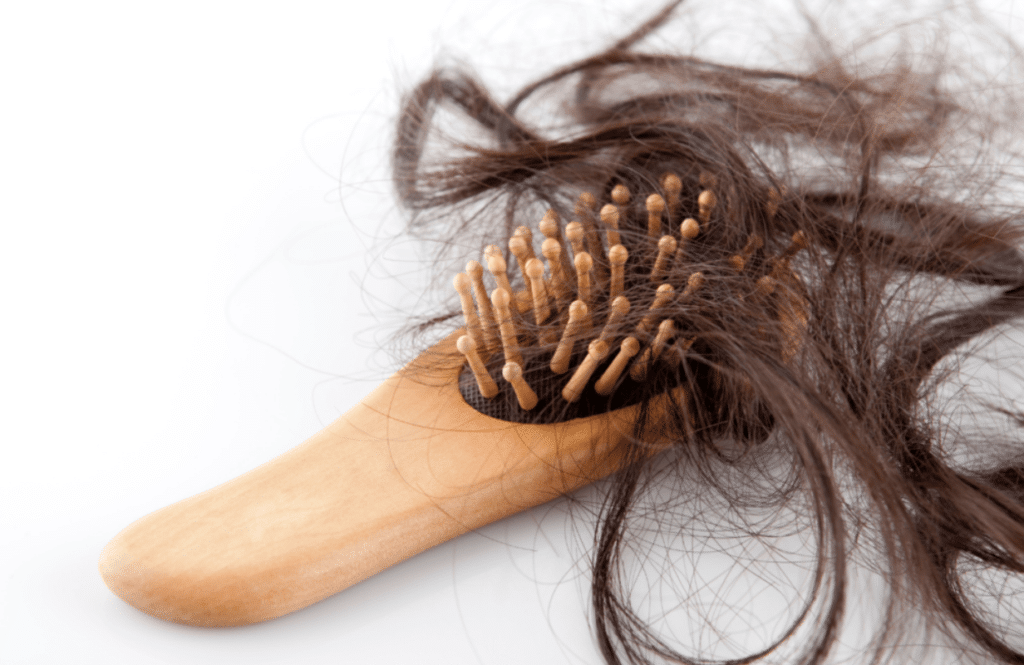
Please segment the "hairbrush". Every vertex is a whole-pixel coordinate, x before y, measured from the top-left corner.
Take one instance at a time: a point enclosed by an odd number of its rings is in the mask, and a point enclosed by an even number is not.
[[[600,193],[609,201],[599,209],[596,195],[582,192],[568,224],[552,209],[538,223],[542,243],[530,227],[518,227],[504,248],[490,244],[453,279],[466,325],[420,355],[321,432],[294,449],[229,482],[154,512],[127,527],[105,547],[98,565],[109,589],[136,608],[162,619],[198,626],[234,626],[266,620],[303,608],[437,544],[595,481],[638,459],[623,443],[646,431],[640,457],[655,454],[666,445],[655,436],[659,419],[683,417],[685,427],[708,428],[727,419],[714,415],[732,401],[754,400],[737,369],[724,367],[691,323],[707,298],[733,298],[744,316],[768,322],[760,331],[787,361],[797,353],[808,316],[800,279],[791,261],[808,243],[801,232],[783,239],[749,235],[742,245],[724,248],[711,240],[720,202],[713,174],[664,174],[658,191],[638,201],[621,182]],[[752,406],[748,439],[755,440],[770,429],[770,415]],[[783,196],[774,188],[765,188],[763,216],[774,217]],[[660,396],[642,402],[653,389]]]

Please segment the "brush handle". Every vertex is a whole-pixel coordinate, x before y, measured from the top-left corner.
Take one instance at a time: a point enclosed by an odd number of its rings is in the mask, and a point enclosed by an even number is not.
[[[484,416],[467,405],[456,388],[463,357],[454,348],[460,330],[417,358],[321,432],[285,454],[225,484],[152,513],[127,527],[106,546],[100,558],[100,572],[111,590],[131,605],[161,619],[197,626],[235,626],[267,620],[306,607],[437,544],[580,487],[617,469],[635,416],[634,408],[550,425],[513,424]]]

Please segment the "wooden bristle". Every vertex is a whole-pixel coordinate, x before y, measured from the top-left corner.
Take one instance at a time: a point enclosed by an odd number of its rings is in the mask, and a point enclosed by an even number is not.
[[[524,364],[519,349],[519,342],[514,323],[510,312],[511,297],[506,290],[499,288],[492,291],[492,302],[496,311],[499,325],[499,329],[504,355],[506,362],[515,362],[520,365]]]
[[[679,209],[682,184],[678,176],[672,173],[666,173],[661,180],[661,185],[665,195],[668,212],[668,216],[670,221],[675,219]]]
[[[555,240],[561,242],[561,229],[559,216],[555,210],[549,209],[545,214],[539,224],[539,229],[546,238]]]
[[[696,237],[700,231],[700,226],[696,219],[691,218],[687,218],[680,224],[680,235],[682,239],[690,240]]]
[[[619,224],[620,216],[619,210],[615,205],[607,204],[600,210],[600,217],[603,224],[607,227],[606,234],[607,242],[609,247],[613,247],[620,244]]]
[[[655,297],[650,307],[647,315],[642,319],[637,328],[642,333],[646,333],[650,328],[657,315],[659,310],[667,305],[673,299],[675,292],[671,284],[666,283],[658,287]]]
[[[696,337],[690,337],[690,338],[676,341],[666,352],[666,359],[674,366],[682,365],[686,358],[687,352],[692,346],[696,340]]]
[[[784,255],[785,258],[791,258],[799,251],[806,248],[808,245],[806,237],[803,231],[796,231],[791,238],[791,245],[785,250]]]
[[[611,271],[609,290],[610,297],[614,299],[622,293],[624,289],[624,266],[628,259],[629,253],[623,245],[619,244],[611,247],[608,253]]]
[[[587,354],[562,391],[562,395],[565,400],[571,403],[578,400],[597,367],[607,354],[608,348],[607,343],[601,340],[594,340],[589,345]]]
[[[686,218],[680,225],[679,234],[680,232],[680,239],[678,243],[675,258],[675,265],[682,266],[685,259],[686,247],[689,241],[696,237],[700,231],[700,225],[694,218]]]
[[[806,237],[802,231],[798,231],[793,234],[789,245],[780,256],[776,257],[773,262],[773,266],[771,274],[774,279],[781,281],[785,279],[786,274],[790,272],[790,261],[799,251],[807,247],[807,242]]]
[[[684,298],[688,298],[698,289],[704,284],[705,278],[702,272],[696,272],[691,274],[687,281],[687,285],[684,290],[683,295]]]
[[[778,190],[773,187],[768,190],[767,200],[765,204],[765,208],[769,221],[773,220],[777,213],[781,202],[781,196]]]
[[[534,258],[527,261],[526,272],[529,279],[533,302],[533,306],[535,317],[535,321],[538,326],[544,323],[550,314],[550,307],[549,298],[544,278],[544,264],[538,259]]]
[[[490,375],[486,368],[477,351],[477,347],[469,335],[462,335],[456,342],[457,348],[466,358],[477,382],[478,388],[481,395],[487,399],[491,399],[497,395],[499,391],[496,383]]]
[[[562,336],[551,359],[550,370],[556,374],[563,374],[568,371],[569,364],[576,340],[583,330],[589,312],[586,303],[576,299],[569,307],[569,319]]]
[[[666,207],[664,199],[658,194],[653,194],[647,197],[645,205],[648,213],[648,236],[655,239],[661,235],[661,217]]]
[[[620,295],[613,300],[610,306],[609,317],[598,338],[606,341],[614,336],[616,328],[625,315],[629,313],[630,309],[630,302],[626,297]]]
[[[488,269],[494,277],[498,288],[504,289],[509,294],[514,293],[507,276],[507,264],[501,252],[497,246],[493,245],[488,245],[485,249],[485,259]]]
[[[677,249],[677,242],[673,236],[669,235],[663,235],[658,243],[658,253],[650,277],[651,281],[659,281],[665,278],[670,262]]]
[[[465,321],[467,332],[472,338],[476,348],[481,349],[486,348],[486,343],[471,292],[472,286],[470,277],[465,273],[458,273],[453,279],[453,285],[458,293]]]
[[[809,317],[807,302],[795,293],[787,290],[779,300],[779,319],[783,336],[783,343],[782,356],[783,360],[789,362],[798,352],[802,345],[802,339],[808,323]]]
[[[572,289],[565,271],[563,258],[564,254],[561,242],[554,238],[549,237],[542,243],[542,254],[547,260],[551,276],[550,280],[551,288],[555,297],[560,300],[564,300],[571,296]]]
[[[698,199],[698,204],[700,221],[706,224],[710,221],[711,215],[717,204],[717,195],[711,189],[706,189],[699,194]]]
[[[483,268],[479,262],[472,260],[466,264],[466,272],[472,281],[473,293],[477,306],[485,343],[485,348],[482,350],[485,356],[498,347],[500,341],[497,326],[497,321],[483,279]]]
[[[525,226],[518,226],[513,237],[520,237],[524,239],[527,254],[529,258],[536,258],[532,243],[533,235],[529,227]]]
[[[539,225],[541,232],[546,236],[542,244],[542,253],[548,260],[553,280],[558,278],[555,276],[561,276],[564,282],[568,284],[568,278],[564,275],[572,269],[568,254],[565,250],[564,240],[561,228],[561,221],[557,212],[550,208],[545,214]],[[556,244],[559,256],[557,260],[559,268],[555,268],[551,255]],[[562,298],[564,294],[559,286],[555,290],[558,298]]]
[[[525,237],[519,235],[511,237],[507,245],[519,264],[520,274],[526,276],[526,262],[532,258],[533,253]]]
[[[630,336],[625,339],[620,346],[619,352],[605,371],[595,384],[595,391],[602,395],[609,395],[622,374],[626,366],[633,357],[638,353],[640,346],[639,341],[634,337]]]
[[[635,381],[642,381],[646,376],[651,364],[658,359],[669,339],[674,333],[674,321],[671,319],[665,319],[659,324],[658,331],[652,343],[630,369],[630,376]]]
[[[748,239],[746,244],[739,254],[730,257],[729,261],[732,268],[737,272],[741,272],[752,255],[756,251],[763,245],[763,241],[760,236],[756,234],[752,234]]]
[[[513,299],[517,313],[522,314],[531,311],[533,307],[533,301],[532,294],[528,288],[515,293]]]
[[[584,240],[584,228],[580,222],[575,221],[569,223],[566,227],[566,236],[572,248],[574,257],[585,251]]]
[[[590,304],[591,286],[591,272],[593,265],[593,261],[590,255],[585,252],[581,252],[575,256],[574,262],[577,274],[577,287],[578,299]]]
[[[600,279],[607,277],[601,272],[600,266],[604,255],[604,250],[595,223],[595,213],[597,209],[597,199],[589,192],[583,192],[579,196],[575,210],[576,216],[583,228],[586,245],[585,250],[598,260],[598,264],[595,268]]]
[[[578,218],[582,218],[593,213],[597,205],[597,201],[594,195],[590,192],[582,192],[578,197],[574,212]]]
[[[657,360],[673,335],[675,331],[675,327],[674,320],[669,318],[662,321],[659,325],[658,331],[650,348],[652,360]]]
[[[538,401],[537,395],[523,377],[523,371],[520,364],[513,362],[507,362],[504,366],[502,372],[503,376],[512,386],[520,406],[524,410],[528,411],[533,409],[536,405]]]
[[[614,204],[620,208],[620,210],[630,202],[630,193],[626,185],[618,184],[611,190],[611,197]]]
[[[755,290],[755,296],[760,297],[765,297],[773,293],[776,288],[777,284],[776,280],[768,274],[758,279]]]
[[[526,226],[518,226],[513,237],[522,239],[522,253],[516,253],[517,264],[519,262],[520,271],[524,279],[524,285],[527,291],[531,290],[529,282],[526,273],[526,266],[530,260],[537,259],[532,242],[533,236],[531,229]],[[516,247],[520,247],[519,243],[516,243]]]

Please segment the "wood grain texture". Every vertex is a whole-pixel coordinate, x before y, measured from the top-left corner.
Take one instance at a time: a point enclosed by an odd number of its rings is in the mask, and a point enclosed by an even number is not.
[[[99,564],[102,577],[113,592],[136,608],[162,619],[197,626],[234,626],[267,620],[308,606],[439,543],[575,489],[616,470],[635,415],[633,408],[552,425],[513,424],[484,416],[467,405],[457,390],[457,375],[463,360],[455,350],[456,332],[389,379],[348,412],[301,445],[234,480],[150,514],[121,531],[103,550]]]

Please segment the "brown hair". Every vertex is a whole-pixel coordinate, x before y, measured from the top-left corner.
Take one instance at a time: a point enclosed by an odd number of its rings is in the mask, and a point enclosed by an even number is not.
[[[868,647],[873,658],[884,659],[921,627],[965,654],[979,653],[1004,662],[1024,662],[1014,640],[1012,595],[992,581],[1024,571],[1024,450],[1004,430],[1001,442],[954,419],[944,398],[983,343],[1003,334],[1024,311],[1024,258],[1018,250],[1021,216],[993,194],[1001,172],[984,161],[986,142],[1008,128],[981,117],[945,86],[941,68],[923,73],[903,66],[875,75],[855,75],[836,58],[803,73],[717,64],[697,57],[643,52],[637,45],[668,20],[678,0],[607,49],[528,84],[505,103],[496,102],[476,79],[460,70],[437,70],[406,97],[398,124],[392,170],[400,200],[412,213],[411,230],[459,253],[507,238],[518,224],[534,225],[547,208],[569,218],[581,190],[607,202],[616,184],[638,193],[661,192],[663,174],[674,173],[682,180],[682,209],[697,210],[697,194],[712,184],[719,204],[688,253],[686,268],[667,277],[679,292],[695,270],[706,277],[698,296],[669,312],[681,336],[694,340],[681,360],[660,362],[648,378],[593,408],[615,408],[624,398],[644,405],[626,465],[608,486],[595,539],[592,596],[599,644],[608,663],[752,661],[789,648],[793,662],[822,663],[836,644],[857,566],[887,586],[881,622]],[[680,558],[712,543],[742,568],[760,567],[759,557],[783,556],[797,533],[812,539],[815,550],[798,606],[761,646],[743,652],[682,647],[639,610],[629,571],[655,545]],[[699,617],[726,635],[700,591],[679,582],[689,622]],[[648,243],[642,208],[635,202],[619,224],[631,248]],[[443,108],[472,125],[474,141],[444,135],[437,115]],[[524,110],[536,99],[560,109],[544,127],[524,121]],[[552,398],[528,418],[546,423],[578,414]],[[1015,428],[1024,415],[994,397],[970,406],[1003,416]],[[632,301],[652,298],[651,281],[634,274],[625,287]],[[762,242],[739,274],[728,265],[754,236]],[[655,409],[655,400],[682,385],[688,397]],[[794,347],[792,320],[780,315],[784,307],[797,308],[802,330]],[[753,297],[765,275],[779,283],[771,297]],[[650,443],[673,440],[672,452],[650,459]],[[542,363],[526,358],[526,370],[542,382]],[[644,312],[634,307],[622,328],[635,325]],[[430,326],[450,319],[454,313],[430,318]]]

